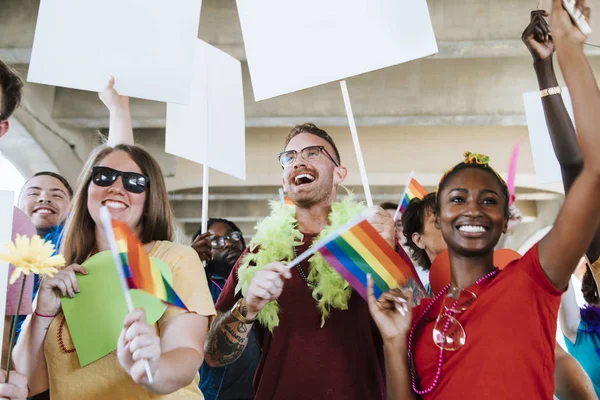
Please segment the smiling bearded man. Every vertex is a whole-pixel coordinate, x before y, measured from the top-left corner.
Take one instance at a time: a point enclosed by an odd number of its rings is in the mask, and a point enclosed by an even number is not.
[[[253,328],[262,351],[259,366],[254,380],[255,400],[283,399],[382,400],[385,396],[382,349],[382,340],[369,316],[367,304],[350,286],[318,253],[291,270],[281,263],[288,262],[365,209],[350,196],[340,202],[336,201],[337,190],[346,178],[347,170],[342,166],[337,148],[329,135],[311,123],[295,127],[287,137],[283,152],[277,156],[283,173],[283,185],[295,206],[284,205],[280,202],[272,203],[272,214],[258,225],[256,235],[232,271],[216,306],[218,315],[209,332],[205,346],[205,361],[213,367],[226,365],[236,360],[248,345],[248,334]],[[369,220],[387,242],[393,246],[394,226],[392,217],[379,207]]]

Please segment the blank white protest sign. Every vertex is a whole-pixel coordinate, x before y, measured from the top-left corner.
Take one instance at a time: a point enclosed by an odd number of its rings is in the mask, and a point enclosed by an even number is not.
[[[539,91],[529,92],[523,94],[526,117],[533,157],[536,176],[536,180],[538,184],[546,184],[562,182],[561,170],[553,148],[548,129],[543,108],[542,102]],[[563,101],[572,121],[574,121],[573,108],[570,96],[568,90],[565,86],[562,90],[562,95]]]
[[[236,0],[254,93],[255,100],[259,101],[410,61],[437,53],[437,46],[426,1],[421,0]]]
[[[188,104],[194,52],[199,24],[201,0],[103,0],[99,1],[81,0],[41,0],[36,28],[28,77],[29,82],[100,92],[106,85],[111,75],[116,79],[115,89],[122,95],[166,102]]]
[[[4,245],[12,240],[13,216],[13,211],[14,193],[11,191],[0,191],[0,221],[3,221],[0,224],[0,248],[2,252],[5,252]],[[9,268],[9,264],[3,261],[0,261],[0,310],[6,310],[6,302]],[[4,332],[4,317],[0,321],[0,332]]]
[[[245,119],[241,63],[236,59],[216,48],[197,39],[190,105],[167,104],[165,152],[205,165],[241,179],[245,179]]]

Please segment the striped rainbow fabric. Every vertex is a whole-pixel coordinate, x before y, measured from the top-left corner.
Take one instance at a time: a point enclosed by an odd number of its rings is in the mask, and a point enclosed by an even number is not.
[[[120,256],[122,261],[125,278],[130,289],[139,289],[147,292],[166,303],[174,305],[187,310],[187,308],[168,282],[165,279],[158,268],[151,262],[150,258],[144,249],[137,236],[126,224],[118,220],[112,219],[112,225],[115,235]]]
[[[411,178],[410,182],[409,182],[405,191],[404,197],[403,197],[399,206],[399,212],[403,213],[407,207],[409,202],[414,198],[422,199],[429,193],[423,187],[415,178]]]
[[[319,252],[332,267],[365,299],[367,298],[367,273],[370,273],[374,283],[374,293],[377,298],[383,293],[403,285],[412,277],[417,282],[421,282],[411,267],[403,260],[366,219],[364,219],[335,237],[327,238],[328,242],[318,244]]]

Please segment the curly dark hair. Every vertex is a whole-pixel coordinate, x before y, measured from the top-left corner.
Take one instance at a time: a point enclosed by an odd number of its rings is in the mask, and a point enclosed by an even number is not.
[[[600,300],[598,292],[594,278],[591,269],[587,267],[582,280],[582,288],[581,288],[583,296],[585,300],[588,304],[596,304]]]
[[[304,124],[296,125],[291,131],[286,138],[284,145],[284,150],[292,139],[296,136],[302,133],[307,133],[312,134],[321,138],[328,142],[332,147],[334,151],[338,164],[341,165],[341,160],[339,152],[333,140],[326,131],[322,130],[312,123],[306,123]]]
[[[21,102],[23,91],[23,82],[17,73],[0,60],[0,87],[2,95],[2,101],[0,105],[0,120],[5,120],[11,117],[12,114]]]
[[[413,233],[424,234],[425,219],[436,210],[436,198],[435,193],[428,193],[423,199],[413,198],[409,203],[401,218],[403,230],[403,233],[407,240],[406,244],[409,248],[412,257],[420,267],[428,271],[432,263],[425,250],[421,249],[412,239]]]

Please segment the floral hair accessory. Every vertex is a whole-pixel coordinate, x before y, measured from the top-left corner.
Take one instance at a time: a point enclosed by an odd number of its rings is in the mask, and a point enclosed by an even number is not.
[[[466,165],[479,165],[484,168],[488,169],[495,174],[498,179],[503,186],[507,188],[508,187],[505,181],[498,172],[491,167],[489,163],[490,161],[490,157],[479,153],[474,153],[466,151],[464,154],[464,158],[463,162],[458,164],[444,174],[440,180],[436,192],[436,199],[441,185],[448,177],[451,174],[458,168],[462,169]],[[461,168],[459,167],[464,166]]]
[[[466,164],[474,164],[474,163],[482,165],[489,166],[489,162],[490,160],[489,156],[477,153],[465,152],[464,155],[465,158],[463,162]]]

